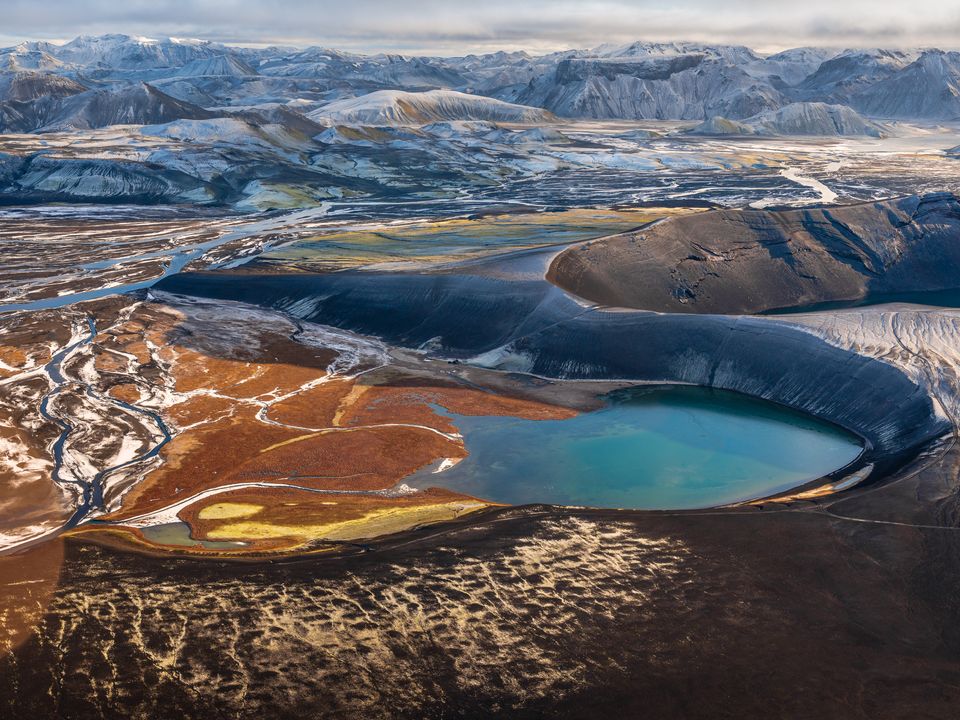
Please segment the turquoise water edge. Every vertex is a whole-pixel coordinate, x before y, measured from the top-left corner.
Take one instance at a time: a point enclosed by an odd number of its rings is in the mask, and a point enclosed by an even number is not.
[[[527,420],[510,417],[450,415],[463,434],[469,457],[442,473],[420,472],[405,481],[415,487],[442,487],[489,500],[512,504],[542,503],[613,508],[672,509],[702,508],[761,497],[785,491],[843,467],[857,458],[863,449],[858,438],[845,430],[784,407],[731,392],[684,386],[660,386],[613,393],[604,408],[564,420]]]

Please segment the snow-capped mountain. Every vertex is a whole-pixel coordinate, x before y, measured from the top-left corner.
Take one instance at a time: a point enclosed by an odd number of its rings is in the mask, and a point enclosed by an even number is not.
[[[206,41],[174,38],[164,38],[158,39],[117,34],[98,36],[81,36],[62,46],[56,47],[53,53],[61,61],[79,66],[139,70],[154,68],[181,67],[196,59],[214,57],[228,52],[224,46]]]
[[[465,82],[464,78],[440,59],[384,54],[369,56],[352,54],[324,48],[310,48],[297,52],[263,58],[257,67],[259,74],[277,77],[329,79],[343,85],[373,89],[382,88],[424,89],[457,87]]]

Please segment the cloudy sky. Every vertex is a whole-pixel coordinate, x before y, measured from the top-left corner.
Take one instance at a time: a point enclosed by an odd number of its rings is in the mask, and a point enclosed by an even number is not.
[[[448,54],[504,49],[543,51],[631,41],[680,39],[740,43],[765,52],[803,45],[905,47],[916,46],[960,47],[960,3],[956,0],[925,0],[922,4],[874,0],[672,0],[377,0],[0,0],[0,40],[5,44],[25,39],[65,40],[80,34],[123,33],[148,36],[187,36],[240,44],[326,45],[350,50]]]

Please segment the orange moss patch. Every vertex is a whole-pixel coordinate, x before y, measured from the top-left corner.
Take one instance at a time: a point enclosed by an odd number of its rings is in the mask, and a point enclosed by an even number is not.
[[[123,507],[115,516],[126,517],[158,509],[198,491],[229,482],[237,467],[247,460],[256,456],[264,446],[294,437],[295,432],[261,424],[254,419],[252,409],[239,410],[235,416],[200,427],[174,438],[161,452],[165,462],[125,496]]]
[[[249,379],[256,369],[249,363],[206,357],[192,351],[181,351],[176,359],[174,367],[177,392],[186,393],[202,389],[207,389],[223,391]]]
[[[132,383],[123,383],[111,387],[108,392],[111,397],[130,404],[136,404],[140,399],[140,392],[136,385]]]
[[[393,422],[424,424],[449,432],[455,432],[456,428],[450,419],[434,412],[430,405],[439,405],[454,413],[468,416],[483,415],[512,416],[528,419],[563,419],[575,416],[577,411],[533,401],[503,396],[468,388],[427,385],[418,387],[374,386],[358,397],[356,403],[342,409],[340,418],[343,425],[360,425]]]
[[[280,423],[318,428],[337,425],[336,414],[344,399],[358,387],[348,380],[331,380],[271,406],[269,413],[270,418]]]
[[[324,376],[325,371],[310,367],[303,367],[286,364],[256,364],[254,373],[230,388],[231,393],[247,397],[254,397],[275,392],[282,394],[294,391],[309,382]]]
[[[135,356],[141,365],[145,365],[150,363],[152,359],[149,348],[143,340],[138,336],[134,336],[132,342],[122,344],[122,350]]]
[[[304,545],[326,533],[333,540],[395,532],[415,525],[446,520],[484,506],[483,502],[439,489],[400,497],[356,494],[395,487],[405,477],[443,458],[462,459],[467,455],[460,441],[441,434],[458,432],[452,420],[434,411],[436,405],[461,415],[505,415],[531,419],[557,419],[575,416],[575,411],[545,403],[483,391],[438,378],[425,379],[400,368],[364,376],[364,384],[338,377],[301,391],[301,387],[323,377],[337,352],[303,345],[263,323],[245,344],[247,326],[219,328],[210,316],[188,317],[190,312],[143,305],[133,318],[102,338],[103,345],[134,354],[142,364],[145,382],[169,383],[190,396],[163,410],[171,426],[183,429],[161,452],[163,464],[125,494],[122,509],[109,517],[116,520],[156,511],[203,491],[235,483],[288,482],[317,490],[335,490],[346,494],[324,494],[275,488],[238,490],[207,498],[182,512],[199,539],[207,532],[236,533],[253,544],[236,552],[272,552]],[[222,502],[246,503],[255,506],[255,516],[200,516],[204,508]],[[107,372],[127,372],[124,357],[102,352],[97,367]],[[132,403],[140,400],[135,383],[121,383],[109,389],[112,396]],[[290,397],[269,407],[267,423],[256,419],[261,406],[249,400],[290,393]],[[135,529],[120,533],[131,543],[151,544]],[[164,546],[163,550],[223,554],[222,550]]]
[[[275,364],[209,357],[200,354],[192,350],[179,350],[174,362],[177,391],[188,392],[200,389],[209,389],[237,397],[250,398],[273,392],[281,394],[293,392],[306,383],[323,376],[325,371],[315,368],[279,363]]]
[[[17,419],[8,417],[4,408],[0,408],[0,534],[15,534],[24,528],[34,525],[58,524],[67,520],[72,511],[69,500],[62,491],[51,479],[52,464],[45,448],[44,438],[26,429],[15,426]]]
[[[163,451],[164,464],[128,493],[123,508],[113,517],[127,517],[155,510],[201,490],[236,482],[295,479],[298,484],[319,489],[372,490],[389,488],[407,475],[442,457],[462,457],[466,454],[460,445],[429,430],[402,427],[368,428],[305,435],[288,429],[265,425],[252,418],[252,411],[246,410],[233,417],[212,423],[175,438]]]
[[[466,453],[459,444],[428,430],[403,427],[381,427],[307,434],[297,441],[281,444],[240,464],[229,476],[233,482],[295,477],[297,484],[320,489],[353,490],[373,490],[390,488],[407,475],[442,457],[464,457]]]
[[[20,348],[9,346],[0,346],[0,362],[15,368],[20,368],[26,365],[29,359],[28,354]]]
[[[222,398],[205,395],[196,395],[169,408],[166,415],[176,426],[188,426],[196,423],[216,421],[222,416],[232,414],[237,406],[236,402],[228,398]]]

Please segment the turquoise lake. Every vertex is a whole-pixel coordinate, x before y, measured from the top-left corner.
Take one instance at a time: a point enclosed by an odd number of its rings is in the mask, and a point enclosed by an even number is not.
[[[780,406],[734,393],[693,387],[661,386],[611,394],[606,407],[565,420],[537,421],[506,417],[450,415],[463,434],[469,457],[441,474],[423,470],[405,481],[413,487],[443,487],[488,500],[512,504],[540,503],[615,508],[670,509],[702,508],[770,495],[803,484],[847,465],[863,451],[860,440],[843,429]]]

